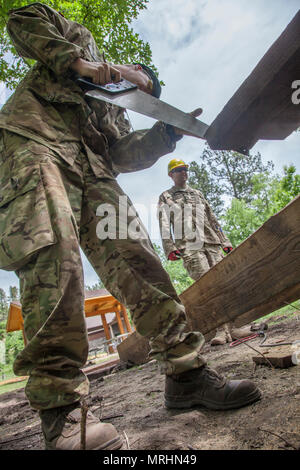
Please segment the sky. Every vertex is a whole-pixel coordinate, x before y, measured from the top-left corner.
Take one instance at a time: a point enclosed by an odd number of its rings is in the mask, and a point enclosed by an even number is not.
[[[182,0],[149,0],[148,6],[132,24],[134,30],[139,33],[142,39],[149,42],[153,53],[153,62],[159,70],[159,77],[166,85],[163,89],[160,99],[188,113],[199,106],[203,109],[203,114],[198,118],[208,124],[212,122],[269,48],[287,26],[299,9],[299,0],[250,0]],[[178,143],[175,152],[163,157],[149,169],[138,172],[120,175],[117,181],[135,205],[154,242],[160,244],[158,225],[155,215],[155,209],[158,198],[161,193],[173,185],[167,174],[167,165],[171,158],[179,158],[188,163],[194,160],[200,163],[200,157],[204,147],[204,141],[193,137],[185,137]],[[293,133],[283,141],[259,141],[252,149],[251,154],[260,152],[264,163],[270,160],[274,161],[276,173],[282,173],[283,165],[293,163],[300,173],[300,133]],[[135,130],[151,127],[155,121],[129,111],[130,119]],[[7,291],[9,285],[18,285],[18,280],[14,273],[9,273],[0,270],[0,286]],[[85,285],[92,285],[99,279],[83,255]]]

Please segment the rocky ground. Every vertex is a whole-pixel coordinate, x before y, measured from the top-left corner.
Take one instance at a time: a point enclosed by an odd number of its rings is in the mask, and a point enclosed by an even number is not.
[[[300,364],[285,369],[275,368],[265,365],[255,365],[251,357],[259,355],[245,344],[232,348],[227,345],[212,348],[208,344],[203,349],[209,365],[232,379],[250,378],[257,384],[263,393],[263,398],[252,405],[240,409],[223,412],[208,410],[200,407],[188,410],[167,410],[164,406],[164,376],[160,375],[157,363],[153,361],[145,365],[116,372],[91,382],[91,391],[88,400],[91,410],[103,421],[113,423],[124,438],[124,447],[133,450],[239,450],[300,450]],[[43,442],[38,414],[30,408],[24,394],[24,389],[0,395],[0,450],[43,450]],[[300,321],[299,312],[292,317],[269,326],[267,342],[300,340]],[[259,346],[260,338],[247,343],[258,350],[264,352]]]

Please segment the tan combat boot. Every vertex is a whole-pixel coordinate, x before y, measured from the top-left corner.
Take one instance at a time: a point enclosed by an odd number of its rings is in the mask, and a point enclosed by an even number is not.
[[[81,409],[78,402],[74,409],[74,405],[46,410],[40,411],[40,414],[45,442],[45,446],[47,450],[81,450]],[[113,450],[120,449],[123,444],[121,438],[112,424],[102,423],[88,410],[86,418],[86,429],[85,450]]]
[[[210,344],[211,346],[222,345],[226,344],[227,342],[231,342],[232,340],[230,332],[230,329],[228,324],[225,324],[216,330],[216,332],[215,337],[211,340]]]
[[[254,383],[248,380],[227,380],[212,369],[206,366],[197,369],[193,369],[177,375],[166,376],[165,397],[165,404],[167,408],[175,408],[182,409],[189,408],[193,406],[201,405],[213,410],[226,410],[241,407],[252,403],[261,398],[261,393]]]

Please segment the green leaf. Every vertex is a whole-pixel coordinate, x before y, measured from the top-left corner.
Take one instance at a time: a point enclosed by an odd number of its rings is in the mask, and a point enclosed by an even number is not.
[[[91,31],[100,50],[104,50],[108,61],[122,64],[136,62],[141,62],[157,70],[152,62],[152,53],[149,43],[143,41],[137,33],[130,26],[131,22],[136,19],[141,11],[147,8],[148,0],[102,0],[66,1],[45,0],[44,3],[60,12],[67,18],[82,24]],[[15,0],[3,0],[0,9],[0,78],[10,89],[14,89],[33,63],[17,57],[16,52],[6,32],[6,25],[9,10],[29,4],[33,1]]]

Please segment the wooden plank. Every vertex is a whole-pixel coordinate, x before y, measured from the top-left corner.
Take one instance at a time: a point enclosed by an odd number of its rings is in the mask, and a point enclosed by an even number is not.
[[[120,311],[122,314],[126,327],[128,333],[133,331],[130,323],[126,309],[122,304]]]
[[[23,329],[24,323],[21,312],[21,306],[20,304],[15,302],[11,302],[10,305],[7,320],[6,326],[6,330],[7,332],[11,332]]]
[[[90,366],[84,367],[83,372],[87,375],[90,380],[93,380],[102,376],[105,375],[109,374],[119,363],[119,358],[115,358],[115,359],[107,361],[101,364],[97,364]]]
[[[207,341],[212,337],[216,328],[229,321],[234,321],[235,325],[239,327],[268,314],[287,304],[300,298],[300,195],[278,213],[271,217],[268,221],[246,240],[184,292],[179,296],[186,309],[188,324],[191,330],[201,331]],[[121,360],[125,362],[129,361],[135,364],[140,364],[147,361],[150,348],[148,340],[142,337],[135,332],[123,341],[118,347],[118,352]]]
[[[265,357],[260,355],[252,357],[253,362],[257,364],[261,364],[266,365],[270,367],[269,361],[274,367],[279,368],[287,368],[297,364],[293,364],[293,351],[291,346],[285,345],[287,346],[282,345],[284,346],[272,347],[267,350],[261,351]]]
[[[118,325],[121,336],[122,335],[125,333],[124,328],[121,317],[120,313],[118,309],[116,309],[115,313],[117,320]]]
[[[235,150],[246,154],[259,139],[284,139],[300,126],[300,105],[292,102],[292,94],[296,91],[292,87],[292,83],[300,78],[300,10],[280,36],[269,49],[248,77],[225,106],[209,128],[205,136],[211,148],[217,150]]]
[[[111,335],[108,324],[107,323],[106,319],[105,314],[101,314],[102,322],[105,334],[105,336],[107,341],[111,340]],[[114,349],[113,348],[110,344],[109,347],[109,352],[110,354],[114,353]]]
[[[204,334],[229,321],[235,321],[236,326],[242,326],[300,298],[300,196],[298,196],[280,212],[272,217],[246,240],[190,287],[180,296],[183,303],[186,307],[190,328],[200,331]]]
[[[0,382],[0,387],[4,385],[12,384],[15,383],[24,381],[28,379],[30,377],[28,376],[20,376],[22,377],[17,377],[10,379],[5,380]]]

